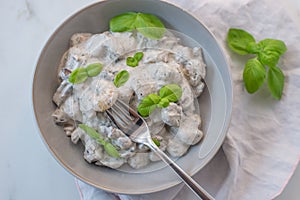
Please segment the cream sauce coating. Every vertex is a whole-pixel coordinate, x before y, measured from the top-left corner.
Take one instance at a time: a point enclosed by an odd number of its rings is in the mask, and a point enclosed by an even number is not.
[[[134,168],[141,168],[153,161],[159,160],[148,148],[135,143],[124,133],[115,126],[107,117],[105,110],[109,109],[118,98],[129,104],[135,109],[140,101],[149,94],[158,92],[165,84],[178,84],[182,89],[183,93],[181,99],[175,103],[171,103],[169,107],[157,110],[146,119],[153,137],[158,138],[161,144],[161,149],[173,156],[178,157],[186,154],[190,146],[199,142],[203,136],[200,126],[201,122],[199,110],[195,100],[203,92],[206,69],[201,48],[194,48],[186,47],[180,44],[180,40],[168,31],[161,40],[152,40],[144,37],[140,34],[135,32],[114,33],[106,32],[98,34],[78,33],[72,36],[70,44],[72,45],[64,55],[59,66],[58,76],[61,84],[54,95],[53,100],[58,107],[53,115],[56,123],[60,125],[67,123],[72,125],[74,129],[68,128],[72,142],[77,143],[80,139],[85,146],[84,157],[88,162],[113,168],[118,168],[127,163]],[[93,63],[102,63],[104,67],[100,74],[94,77],[89,77],[85,82],[73,85],[67,81],[70,72],[79,67],[85,67]],[[103,147],[76,126],[81,123],[92,127],[118,148],[121,158],[112,158],[105,152]],[[116,74],[122,70],[127,70],[131,76],[123,86],[116,88],[113,82]],[[126,66],[126,58],[137,52],[143,52],[144,56],[137,67]]]

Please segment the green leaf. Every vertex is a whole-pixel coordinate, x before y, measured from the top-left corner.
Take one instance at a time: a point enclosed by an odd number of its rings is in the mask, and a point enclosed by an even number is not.
[[[275,67],[277,64],[279,60],[281,55],[286,52],[287,49],[285,44],[283,41],[279,40],[270,39],[266,39],[259,42],[258,45],[260,49],[260,51],[258,55],[259,59],[260,60],[262,64],[272,67]]]
[[[138,60],[133,57],[127,57],[126,62],[127,65],[131,67],[135,67],[138,66]]]
[[[118,32],[131,31],[135,29],[145,36],[146,37],[153,39],[158,39],[162,38],[162,37],[166,31],[166,30],[162,22],[155,16],[151,14],[138,13],[132,12],[128,12],[114,17],[110,20],[110,30],[113,32]]]
[[[245,85],[246,89],[249,93],[253,93],[257,91],[262,84],[263,84],[266,77],[266,70],[264,66],[255,58],[249,60],[248,61],[245,66],[243,74],[243,78]]]
[[[126,62],[127,65],[131,67],[135,67],[138,66],[139,62],[143,57],[144,53],[143,55],[143,52],[139,52],[135,53],[134,57],[127,57]]]
[[[179,100],[181,98],[182,94],[182,90],[179,85],[175,84],[169,84],[164,86],[160,89],[159,93],[161,98],[165,98],[169,100],[171,102],[175,102]]]
[[[131,31],[135,29],[135,25],[137,16],[137,13],[133,12],[128,12],[116,16],[111,19],[109,24],[110,26],[110,30],[113,32],[120,32]]]
[[[110,143],[105,141],[103,137],[94,129],[84,124],[79,124],[79,128],[80,128],[86,132],[91,138],[96,140],[99,144],[103,145],[104,149],[107,153],[109,155],[113,157],[120,157],[119,153],[116,148],[115,146]]]
[[[166,108],[168,105],[169,107],[169,100],[167,98],[163,98],[159,101],[158,105],[159,107]]]
[[[138,112],[139,112],[141,116],[146,117],[150,115],[156,108],[158,103],[159,103],[161,98],[158,95],[154,94],[149,94],[148,96],[144,97],[138,106]]]
[[[104,144],[104,149],[108,155],[113,157],[118,158],[120,157],[120,155],[115,146],[112,144],[108,142]]]
[[[96,139],[96,142],[104,146],[106,143],[106,141],[102,138],[98,138],[100,139]]]
[[[144,52],[136,52],[134,56],[134,57],[138,62],[142,59],[144,54],[142,53]]]
[[[79,124],[79,128],[80,128],[86,132],[92,139],[94,139],[100,144],[104,145],[106,143],[103,137],[94,129],[84,124]]]
[[[86,68],[87,74],[89,77],[93,77],[98,75],[102,70],[103,66],[101,63],[95,63],[88,65]]]
[[[151,14],[148,14],[138,13],[138,16],[136,22],[136,27],[138,31],[146,37],[150,38],[151,39],[158,39],[162,38],[166,30],[163,23],[155,16]]]
[[[265,51],[260,53],[259,52],[258,57],[262,64],[272,67],[275,67],[277,64],[280,58],[280,56],[277,52],[271,51]]]
[[[114,81],[114,85],[119,88],[119,87],[123,85],[128,81],[129,77],[130,76],[128,71],[127,70],[123,70],[119,72],[115,77]]]
[[[155,144],[155,145],[159,147],[160,145],[160,143],[158,139],[154,138],[152,138],[152,140]]]
[[[74,84],[78,84],[84,82],[88,77],[88,76],[87,72],[85,68],[78,68],[76,69],[70,74],[69,79],[68,79],[70,83]]]
[[[77,84],[84,82],[88,77],[90,77],[97,76],[101,71],[103,67],[101,63],[94,63],[89,65],[85,68],[78,68],[73,71],[70,75],[69,79],[68,79],[70,83]]]
[[[147,96],[150,100],[151,98],[151,100],[154,104],[158,104],[159,103],[161,99],[160,96],[159,96],[156,94],[150,94]]]
[[[287,49],[287,48],[284,42],[280,40],[270,39],[265,39],[261,41],[258,44],[262,50],[262,51],[266,50],[270,50],[275,51],[279,54],[281,55],[285,53]]]
[[[92,138],[96,140],[104,141],[103,140],[102,136],[100,136],[100,134],[94,129],[84,124],[79,124],[78,126],[84,131]]]
[[[271,93],[276,99],[280,100],[281,98],[284,86],[284,80],[285,78],[283,73],[281,69],[277,67],[270,67],[268,71],[268,86]]]
[[[157,107],[162,107],[164,108],[168,106],[170,101],[171,102],[175,102],[179,100],[181,98],[182,94],[182,90],[179,85],[175,84],[169,84],[161,88],[159,92],[160,96],[156,94],[150,94],[144,98],[142,100],[138,106],[138,112],[142,115],[140,116],[146,117],[150,115]]]
[[[253,54],[258,54],[261,50],[260,51],[260,47],[257,43],[253,42],[251,42],[247,45],[246,49],[247,48],[248,53]]]
[[[243,30],[240,29],[230,28],[227,35],[227,43],[231,50],[241,55],[245,55],[249,53],[252,53],[249,49],[248,45],[251,43],[255,43],[255,40],[253,36],[249,33]]]

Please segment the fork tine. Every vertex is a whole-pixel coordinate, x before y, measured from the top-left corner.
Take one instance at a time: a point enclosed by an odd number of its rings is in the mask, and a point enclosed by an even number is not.
[[[139,118],[138,112],[137,114],[134,110],[131,109],[133,108],[128,107],[130,106],[124,103],[124,102],[117,99],[116,104],[120,106],[121,107],[126,108],[126,111],[124,112],[128,113],[129,112],[132,116],[132,118],[130,119],[134,120],[135,118]]]
[[[112,107],[112,108],[115,112],[119,114],[120,111],[120,115],[118,115],[124,117],[125,120],[125,117],[127,121],[133,121],[131,120],[135,119],[130,116],[130,112],[129,109],[125,109],[125,107],[118,99]]]
[[[129,124],[125,122],[122,116],[121,116],[111,108],[107,110],[106,111],[106,112],[111,120],[119,127],[123,129],[124,128],[126,128]]]
[[[135,130],[131,128],[133,128],[137,120],[134,116],[131,116],[131,109],[129,106],[122,102],[118,100],[117,100],[110,109],[106,110],[106,112],[111,120],[118,126],[120,130],[122,130],[125,134],[130,135]]]
[[[112,107],[107,110],[106,111],[106,112],[108,116],[122,132],[123,131],[126,135],[130,136],[133,141],[135,141],[136,137],[141,130],[146,127],[145,124],[144,120],[138,115],[138,113],[131,108],[125,103],[120,100],[117,100],[113,105]]]
[[[112,106],[111,111],[112,115],[115,121],[120,122],[122,122],[124,125],[129,126],[130,124],[130,120],[127,119],[129,118],[125,115],[119,112],[118,111],[118,110],[113,107]]]

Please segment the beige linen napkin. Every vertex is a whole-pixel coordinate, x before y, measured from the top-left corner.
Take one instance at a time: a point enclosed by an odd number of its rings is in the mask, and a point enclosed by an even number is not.
[[[201,185],[217,199],[228,199],[233,200],[238,199],[249,200],[270,199],[276,197],[283,189],[298,163],[300,155],[300,67],[300,33],[298,24],[294,22],[287,9],[280,1],[264,0],[169,0],[169,2],[181,7],[191,13],[206,25],[214,34],[224,48],[230,62],[232,73],[234,92],[233,112],[230,127],[222,148],[211,162],[194,177]],[[231,26],[244,29],[253,34],[257,40],[268,38],[281,39],[287,44],[288,50],[281,60],[280,66],[283,70],[286,77],[283,98],[279,101],[273,99],[265,85],[258,93],[250,95],[246,92],[243,86],[242,76],[243,66],[246,60],[230,51],[227,46],[225,40],[228,30]],[[120,195],[107,193],[77,180],[82,200],[105,199],[142,200],[150,200],[162,199],[166,200],[177,199],[196,199],[192,192],[182,184],[164,191],[145,195]]]

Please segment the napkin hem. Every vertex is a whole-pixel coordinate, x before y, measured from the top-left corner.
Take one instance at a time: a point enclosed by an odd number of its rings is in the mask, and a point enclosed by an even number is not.
[[[285,182],[283,182],[282,186],[279,191],[275,194],[274,195],[271,199],[274,199],[280,195],[284,190],[294,174],[296,169],[297,169],[298,166],[300,161],[300,154],[298,155],[298,159],[295,163],[292,170],[291,171]]]
[[[76,187],[78,191],[80,198],[80,200],[84,200],[83,197],[82,191],[78,183],[78,181],[75,177],[75,181],[74,179]]]

